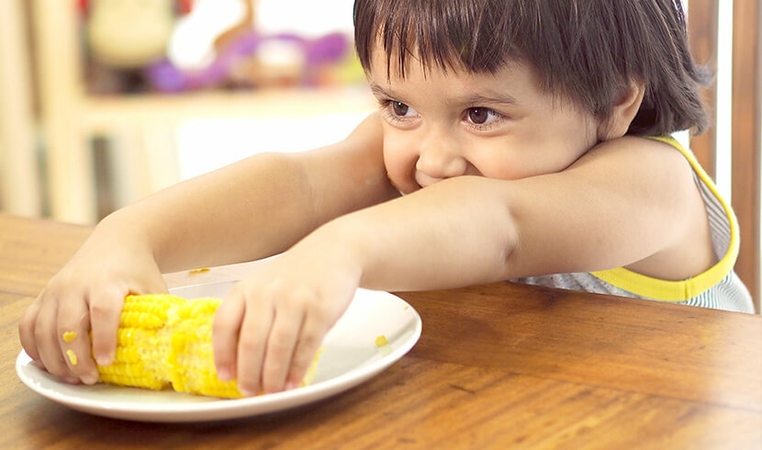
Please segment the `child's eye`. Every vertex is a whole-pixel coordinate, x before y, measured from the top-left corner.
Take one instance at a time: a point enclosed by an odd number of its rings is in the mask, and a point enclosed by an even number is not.
[[[409,106],[401,102],[397,101],[391,101],[390,104],[391,111],[397,118],[414,117],[418,115],[417,111]]]
[[[480,107],[473,107],[467,109],[466,114],[466,120],[474,125],[481,126],[485,126],[490,125],[497,120],[503,117],[495,111],[488,108]]]
[[[410,125],[412,120],[418,117],[419,113],[415,109],[404,103],[394,100],[384,99],[379,101],[383,115],[388,122],[397,126],[405,126]]]

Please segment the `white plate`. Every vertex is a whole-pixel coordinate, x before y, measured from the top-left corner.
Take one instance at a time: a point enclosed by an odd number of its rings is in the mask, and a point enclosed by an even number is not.
[[[325,337],[324,348],[313,384],[289,391],[241,399],[219,399],[196,396],[168,391],[155,391],[98,384],[94,386],[70,385],[59,381],[31,363],[30,357],[22,351],[16,360],[16,370],[21,381],[31,389],[44,397],[73,409],[97,415],[128,420],[155,422],[184,422],[211,421],[252,416],[280,411],[318,401],[349,389],[377,375],[405,355],[419,339],[422,328],[420,316],[412,307],[400,298],[386,292],[372,291],[360,289],[345,313]],[[233,283],[225,282],[172,289],[172,293],[189,298],[208,296],[222,297],[229,291]],[[377,347],[375,341],[382,334],[389,341],[387,346]]]

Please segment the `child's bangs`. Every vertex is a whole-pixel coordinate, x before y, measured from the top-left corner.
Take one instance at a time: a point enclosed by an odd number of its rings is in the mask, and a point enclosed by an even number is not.
[[[364,69],[369,72],[373,50],[384,49],[389,72],[395,68],[403,78],[410,59],[423,67],[424,71],[434,68],[445,70],[457,69],[472,72],[496,72],[511,59],[510,34],[505,29],[505,23],[489,22],[484,19],[495,16],[484,14],[485,2],[428,0],[413,1],[385,0],[358,0],[355,4],[355,38],[359,58]]]

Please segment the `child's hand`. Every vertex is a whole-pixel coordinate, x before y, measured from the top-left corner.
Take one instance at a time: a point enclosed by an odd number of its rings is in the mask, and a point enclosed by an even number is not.
[[[101,365],[111,364],[116,348],[116,333],[124,297],[130,293],[167,292],[164,282],[150,252],[140,251],[140,246],[125,240],[104,239],[96,236],[97,231],[91,238],[50,282],[25,312],[19,324],[19,334],[22,345],[27,354],[53,375],[71,383],[94,384],[98,379],[98,373],[93,354]]]
[[[299,386],[320,346],[325,335],[341,316],[351,301],[359,284],[359,271],[350,264],[337,263],[336,258],[321,252],[303,251],[295,248],[274,259],[237,285],[219,307],[214,320],[213,342],[218,376],[224,380],[236,378],[241,393],[248,396],[291,389]]]

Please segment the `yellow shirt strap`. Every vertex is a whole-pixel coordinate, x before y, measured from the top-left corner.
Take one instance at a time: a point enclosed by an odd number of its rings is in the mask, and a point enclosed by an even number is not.
[[[731,208],[720,194],[716,186],[700,165],[693,154],[682,146],[678,141],[671,137],[654,137],[653,139],[664,142],[679,150],[688,161],[700,179],[722,206],[730,226],[730,241],[727,251],[717,263],[706,271],[690,279],[678,281],[661,280],[636,273],[625,268],[621,268],[592,272],[594,276],[614,286],[639,296],[662,301],[683,301],[688,300],[699,295],[717,284],[731,272],[737,259],[739,248],[739,234],[737,220]]]

